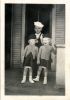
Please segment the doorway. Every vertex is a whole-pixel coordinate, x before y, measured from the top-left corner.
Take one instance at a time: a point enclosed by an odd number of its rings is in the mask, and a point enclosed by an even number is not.
[[[5,7],[5,67],[6,69],[10,68],[10,64],[11,54],[11,25],[12,11],[12,4],[6,4]]]
[[[51,35],[50,30],[51,30],[50,23],[51,23],[50,20],[51,22],[50,18],[50,14],[52,11],[52,6],[50,3],[49,5],[43,4],[27,4],[26,7],[25,21],[25,47],[28,43],[28,38],[30,34],[35,34],[34,27],[34,23],[35,21],[39,21],[43,23],[44,25],[44,27],[42,31],[43,34],[47,34],[47,36],[51,38],[52,33]],[[49,70],[51,70],[51,57],[50,55],[49,66]]]
[[[34,23],[35,21],[39,21],[43,23],[44,25],[44,27],[42,31],[43,34],[47,34],[47,36],[51,37],[50,28],[50,13],[52,10],[52,6],[50,3],[49,5],[43,4],[27,4],[26,7],[25,21],[25,34],[26,32],[25,37],[25,44],[27,44],[27,41],[28,37],[30,34],[34,34],[35,33],[34,28]]]

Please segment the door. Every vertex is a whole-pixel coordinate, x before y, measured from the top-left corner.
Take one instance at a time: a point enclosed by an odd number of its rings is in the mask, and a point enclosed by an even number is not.
[[[51,27],[50,22],[51,24],[50,20],[51,22],[50,18],[50,14],[52,11],[52,5],[40,4],[27,4],[26,7],[26,13],[25,17],[26,15],[25,20],[25,47],[28,43],[28,36],[31,34],[35,34],[34,27],[34,23],[35,21],[39,21],[43,23],[44,25],[44,27],[42,31],[43,34],[47,34],[48,37],[49,35],[50,39],[52,34],[50,33],[51,31]],[[51,70],[51,57],[50,55],[49,66],[49,70]]]
[[[40,4],[27,4],[26,7],[26,13],[25,17],[26,15],[25,20],[25,34],[26,38],[25,41],[27,45],[27,38],[29,35],[30,34],[34,33],[33,34],[35,33],[34,28],[34,23],[35,21],[39,21],[43,23],[44,25],[43,32],[42,30],[43,33],[49,35],[47,36],[51,37],[50,28],[50,13],[52,9],[52,5]]]

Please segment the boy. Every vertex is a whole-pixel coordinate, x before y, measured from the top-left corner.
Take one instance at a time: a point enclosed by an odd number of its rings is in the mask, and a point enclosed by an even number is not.
[[[37,64],[40,64],[37,74],[36,78],[32,80],[37,81],[39,81],[40,75],[43,68],[44,70],[44,79],[43,84],[47,84],[47,76],[48,68],[47,70],[48,66],[48,63],[51,52],[54,52],[55,54],[56,50],[55,45],[53,48],[50,44],[50,41],[51,43],[50,38],[46,37],[44,37],[43,40],[43,45],[40,47],[38,55]]]
[[[21,83],[25,83],[26,81],[27,70],[29,69],[29,81],[30,83],[34,83],[34,81],[32,79],[32,68],[34,64],[38,54],[38,47],[35,46],[35,35],[31,34],[33,35],[30,35],[28,43],[30,44],[26,46],[24,52],[23,63],[24,67],[23,78],[21,82]]]
[[[42,30],[44,26],[41,22],[37,21],[35,23],[34,21],[34,26],[36,27],[34,27],[36,39],[36,44],[38,48],[42,45],[42,43],[43,35]]]
[[[36,45],[38,48],[39,49],[42,44],[43,36],[42,30],[44,26],[42,23],[43,22],[37,21],[34,22],[34,27],[36,40]],[[37,64],[34,68],[34,77],[32,78],[35,78],[37,74],[38,67]]]

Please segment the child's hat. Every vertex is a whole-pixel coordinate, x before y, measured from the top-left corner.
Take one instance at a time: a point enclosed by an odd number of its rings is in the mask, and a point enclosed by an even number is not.
[[[41,22],[38,21],[34,22],[34,24],[35,26],[43,28],[44,26]]]
[[[48,39],[50,40],[50,36],[49,38],[47,34],[44,34],[43,37],[43,39],[49,40]]]
[[[43,34],[43,38],[49,38],[50,40],[50,37],[48,37],[48,34]]]
[[[28,39],[30,40],[31,39],[36,39],[36,38],[35,34],[30,34]]]

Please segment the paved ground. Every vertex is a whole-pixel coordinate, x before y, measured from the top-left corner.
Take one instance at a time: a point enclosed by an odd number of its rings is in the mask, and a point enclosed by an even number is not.
[[[49,72],[48,75],[48,84],[46,85],[41,84],[44,82],[42,81],[44,80],[40,79],[40,82],[36,82],[33,84],[29,83],[27,79],[27,82],[24,84],[22,84],[20,83],[22,79],[22,69],[13,69],[11,70],[6,70],[5,75],[5,94],[8,95],[43,95],[43,96],[47,95],[45,96],[50,95],[57,95],[55,96],[60,95],[65,95],[65,91],[64,93],[65,89],[63,88],[55,88],[55,72]]]

